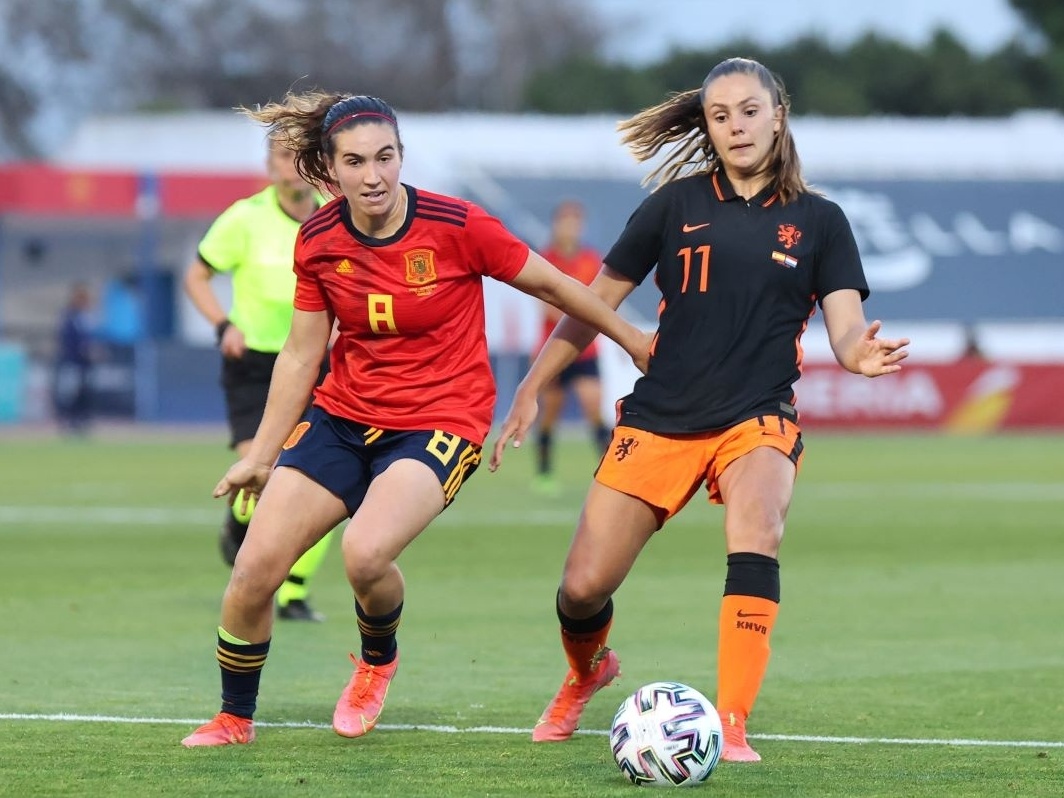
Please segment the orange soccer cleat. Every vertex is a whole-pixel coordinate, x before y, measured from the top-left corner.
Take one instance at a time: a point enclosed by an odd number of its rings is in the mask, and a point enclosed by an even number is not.
[[[339,735],[352,738],[362,736],[374,728],[380,716],[390,685],[398,666],[398,653],[395,660],[385,665],[371,665],[351,655],[352,661],[355,665],[355,672],[337,702],[333,718],[333,728]]]
[[[578,727],[580,717],[587,703],[596,692],[611,683],[620,673],[619,659],[614,651],[604,647],[596,656],[597,661],[591,674],[583,681],[579,680],[574,671],[570,668],[558,692],[547,707],[534,728],[532,736],[534,742],[561,741],[569,739]]]
[[[723,729],[724,747],[721,756],[721,761],[738,762],[756,762],[761,761],[760,755],[751,748],[746,738],[745,719],[732,712],[720,711],[720,716]]]
[[[216,746],[232,744],[245,744],[253,742],[256,736],[253,721],[249,719],[223,712],[220,712],[211,720],[183,739],[182,743],[185,747]]]

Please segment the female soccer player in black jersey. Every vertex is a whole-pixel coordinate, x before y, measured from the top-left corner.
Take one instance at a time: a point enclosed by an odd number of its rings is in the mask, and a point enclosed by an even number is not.
[[[618,424],[590,488],[564,568],[556,606],[570,671],[532,733],[537,742],[569,739],[589,698],[619,674],[617,654],[605,647],[613,613],[612,598],[652,535],[705,484],[709,501],[724,504],[727,571],[719,619],[717,707],[725,728],[724,760],[750,762],[761,758],[747,743],[745,724],[761,686],[780,597],[778,552],[803,448],[793,387],[802,365],[801,335],[819,304],[835,358],[848,371],[872,377],[899,371],[909,340],[879,338],[880,321],[866,322],[861,305],[869,293],[853,233],[840,207],[806,186],[789,126],[789,100],[781,81],[759,62],[733,57],[713,67],[700,88],[682,93],[621,123],[624,141],[641,161],[672,145],[669,156],[648,179],[658,178],[658,187],[637,209],[607,256],[592,289],[614,308],[653,271],[661,294],[657,334],[648,370],[618,406]],[[498,468],[508,439],[520,443],[537,417],[537,394],[591,342],[595,331],[570,318],[563,318],[521,384],[494,448],[491,469]]]

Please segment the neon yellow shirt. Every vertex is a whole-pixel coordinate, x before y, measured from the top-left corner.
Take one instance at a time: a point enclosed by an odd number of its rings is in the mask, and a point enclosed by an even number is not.
[[[198,255],[202,261],[218,272],[231,274],[233,297],[228,319],[244,333],[247,348],[262,352],[280,352],[291,326],[296,279],[293,269],[293,252],[300,223],[283,211],[279,203],[275,187],[269,186],[260,192],[235,202],[217,217],[199,244]]]

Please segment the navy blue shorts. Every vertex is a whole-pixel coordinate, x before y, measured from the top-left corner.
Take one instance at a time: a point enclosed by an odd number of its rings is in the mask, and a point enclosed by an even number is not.
[[[399,459],[413,459],[430,467],[437,476],[444,491],[445,507],[451,503],[465,480],[480,465],[482,447],[458,436],[439,430],[407,431],[389,431],[334,416],[317,407],[310,407],[285,444],[276,465],[297,469],[345,502],[349,517],[355,513],[365,497],[371,481]]]
[[[599,378],[600,373],[597,359],[593,359],[578,360],[566,367],[558,376],[558,382],[561,387],[568,388],[575,379],[583,377]]]

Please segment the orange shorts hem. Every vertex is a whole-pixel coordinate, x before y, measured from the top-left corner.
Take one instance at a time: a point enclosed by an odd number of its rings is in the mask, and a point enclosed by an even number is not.
[[[777,414],[754,417],[721,431],[689,434],[660,434],[625,426],[615,427],[612,440],[595,473],[595,479],[603,485],[635,497],[663,511],[665,520],[676,514],[704,483],[711,503],[722,503],[718,479],[732,462],[756,448],[767,446],[780,451],[799,468],[803,451],[800,427],[794,422]]]

